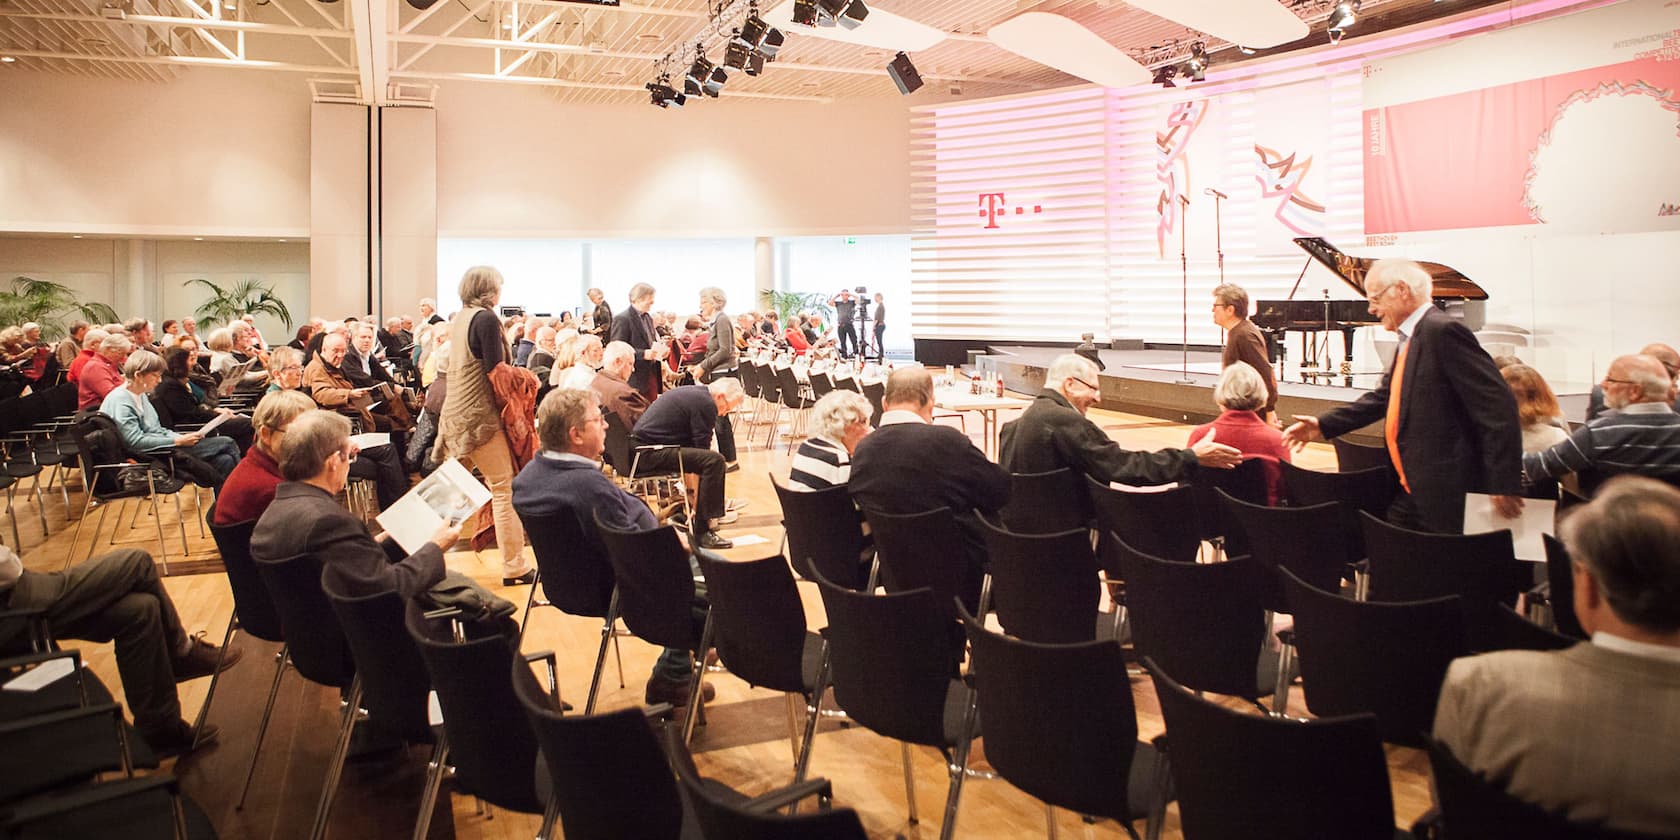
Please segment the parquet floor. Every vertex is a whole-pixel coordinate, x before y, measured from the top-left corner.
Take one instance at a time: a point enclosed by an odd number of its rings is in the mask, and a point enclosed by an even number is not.
[[[336,722],[336,697],[287,673],[245,810],[233,809],[273,670],[274,646],[247,637],[236,642],[245,652],[245,661],[222,677],[210,718],[222,728],[220,742],[179,763],[185,790],[204,806],[224,838],[286,838],[303,835],[310,824]],[[814,746],[811,774],[833,779],[837,805],[856,808],[872,837],[932,838],[938,835],[946,785],[942,759],[931,749],[913,750],[920,824],[908,825],[899,744],[865,730],[825,722]],[[709,724],[696,730],[694,742],[700,772],[753,794],[788,782],[793,771],[784,700],[773,692],[751,688],[727,673],[712,673],[718,699],[708,706]],[[416,747],[405,762],[347,769],[332,820],[336,837],[409,837],[424,769],[425,749]],[[742,433],[742,469],[729,477],[729,494],[751,503],[725,536],[764,538],[724,554],[747,560],[777,554],[782,534],[769,473],[786,476],[786,447],[764,448],[762,427],[755,427],[756,446]],[[958,836],[970,838],[1018,838],[1044,835],[1043,805],[1001,780],[970,780],[963,793]],[[554,650],[560,660],[562,693],[580,703],[586,693],[599,635],[599,622],[540,608],[527,626],[525,651]],[[430,836],[490,840],[534,837],[539,817],[497,810],[491,818],[477,814],[471,797],[441,796]],[[202,629],[219,642],[233,605],[222,574],[176,574],[165,581],[190,633]],[[54,571],[64,562],[75,522],[66,523],[61,497],[47,496],[47,517],[53,533],[43,542],[32,498],[18,507],[28,568]],[[1398,825],[1406,826],[1430,806],[1427,760],[1418,750],[1387,748]],[[638,704],[657,649],[631,637],[621,640],[624,688],[609,655],[599,706],[604,711]],[[1093,410],[1092,418],[1128,449],[1183,446],[1189,427],[1140,416]],[[497,556],[460,551],[449,554],[447,564],[524,606],[526,587],[501,588]],[[1152,685],[1147,678],[1133,679],[1141,739],[1163,731]],[[156,549],[156,528],[146,516],[134,527],[111,516],[100,533]],[[111,646],[78,643],[91,668],[122,697]],[[1073,836],[1122,837],[1125,831],[1111,821],[1087,827],[1073,814],[1058,811],[1059,827]],[[184,713],[189,720],[199,711],[209,681],[202,679],[179,686]],[[192,559],[215,558],[214,545],[188,521],[187,542]],[[1297,457],[1299,465],[1333,470],[1334,454],[1319,444]],[[813,586],[799,586],[812,627],[823,626],[822,605]],[[173,505],[166,505],[164,517],[172,564],[181,558]],[[1169,809],[1165,837],[1179,838],[1176,806]],[[84,532],[75,557],[85,555],[90,537]],[[72,492],[74,510],[80,513],[81,495]],[[1301,712],[1298,691],[1291,711]]]

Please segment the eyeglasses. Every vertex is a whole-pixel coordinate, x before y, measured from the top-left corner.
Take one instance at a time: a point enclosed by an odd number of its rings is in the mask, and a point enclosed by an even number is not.
[[[1077,382],[1089,389],[1100,392],[1100,388],[1096,385],[1094,385],[1078,377],[1069,376],[1069,379]]]
[[[1219,303],[1217,302],[1212,304],[1211,309],[1216,310],[1223,308],[1234,308],[1234,304]]]
[[[1629,380],[1614,378],[1607,375],[1602,380],[1603,383],[1615,384],[1632,385],[1637,383]]]
[[[1368,295],[1367,299],[1369,303],[1377,303],[1390,291],[1400,285],[1399,283],[1394,283],[1373,294]]]

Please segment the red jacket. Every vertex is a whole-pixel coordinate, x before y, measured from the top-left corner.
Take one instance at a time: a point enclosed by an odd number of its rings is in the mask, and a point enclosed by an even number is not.
[[[102,355],[96,355],[83,366],[78,382],[78,410],[98,408],[107,394],[112,390],[123,385],[124,379],[118,366]]]
[[[225,480],[215,503],[214,525],[227,525],[258,519],[274,499],[277,487],[283,480],[276,462],[258,446],[252,446]]]
[[[1244,455],[1244,459],[1259,458],[1267,463],[1265,469],[1269,504],[1276,505],[1280,500],[1281,469],[1277,462],[1292,460],[1291,452],[1282,442],[1280,431],[1266,423],[1253,411],[1226,410],[1212,422],[1196,427],[1189,436],[1189,445],[1193,446],[1211,431],[1216,432],[1215,441],[1237,448]]]
[[[796,355],[802,356],[807,353],[809,346],[807,341],[800,329],[795,326],[790,326],[785,331],[784,336],[790,347],[794,350]]]
[[[71,363],[68,369],[67,377],[68,381],[74,383],[78,382],[80,374],[82,369],[92,357],[96,355],[96,351],[83,349]]]

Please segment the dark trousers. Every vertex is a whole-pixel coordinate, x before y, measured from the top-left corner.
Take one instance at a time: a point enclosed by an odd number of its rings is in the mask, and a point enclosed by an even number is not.
[[[874,327],[873,334],[874,338],[876,358],[878,362],[884,360],[884,347],[883,340],[884,332],[886,328],[884,324],[878,322]]]
[[[855,325],[851,320],[847,319],[838,324],[838,347],[841,357],[849,357],[860,349],[858,345],[858,337]]]
[[[737,450],[731,418],[727,413],[719,416],[715,428],[715,434],[717,449],[726,462],[734,463],[737,459]],[[711,375],[712,380],[725,377],[738,379],[738,371],[719,372]]]
[[[162,585],[150,554],[140,549],[122,549],[107,553],[60,573],[24,572],[12,591],[9,606],[15,609],[43,609],[55,637],[103,643],[114,641],[119,673],[136,728],[142,735],[155,734],[181,720],[172,662],[174,654],[184,646],[187,639],[175,607]]]
[[[651,472],[670,471],[678,468],[679,452],[683,469],[686,473],[698,475],[698,498],[696,502],[697,531],[708,531],[707,521],[725,515],[725,458],[715,450],[683,447],[679,449],[660,449],[641,453],[638,471],[645,470]]]
[[[383,511],[403,496],[409,488],[408,477],[403,468],[397,446],[393,437],[393,443],[359,451],[356,462],[351,463],[349,473],[352,477],[374,481],[379,509]]]

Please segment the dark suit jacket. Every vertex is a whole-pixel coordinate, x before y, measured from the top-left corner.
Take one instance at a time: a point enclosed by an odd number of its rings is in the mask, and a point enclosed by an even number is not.
[[[612,311],[607,302],[603,301],[594,307],[592,318],[594,325],[594,333],[601,335],[606,335],[610,328],[613,317]]]
[[[1521,493],[1521,428],[1513,395],[1486,352],[1477,343],[1469,328],[1433,307],[1418,323],[1408,347],[1396,441],[1414,504],[1425,529],[1445,533],[1461,532],[1465,492],[1517,495]],[[1381,386],[1348,405],[1318,417],[1325,438],[1332,438],[1386,418],[1392,370],[1384,376]]]
[[[655,393],[660,382],[662,362],[645,359],[642,353],[654,347],[655,340],[651,317],[628,307],[612,318],[608,341],[623,341],[636,350],[635,366],[628,379],[630,387],[644,394]]]
[[[1000,465],[1010,473],[1039,473],[1068,468],[1104,483],[1115,482],[1143,486],[1156,485],[1187,479],[1196,468],[1197,458],[1189,449],[1166,449],[1155,452],[1137,452],[1124,449],[1091,421],[1072,407],[1060,393],[1047,389],[1041,392],[1020,418],[1003,425],[1000,432]]]
[[[594,519],[598,513],[603,522],[621,529],[649,530],[658,526],[650,508],[638,498],[620,488],[595,465],[538,454],[513,480],[513,505],[528,531],[541,531],[552,539],[551,544],[565,547],[562,557],[538,559],[545,568],[544,587],[550,598],[565,611],[579,613],[569,606],[608,603],[616,580]],[[546,559],[564,562],[564,578],[550,582]]]
[[[1275,410],[1278,393],[1272,367],[1267,355],[1265,338],[1248,318],[1243,318],[1228,331],[1226,343],[1223,349],[1221,364],[1222,368],[1239,361],[1248,363],[1259,373],[1265,383],[1268,394],[1267,402],[1258,414],[1263,417]]]
[[[986,458],[963,433],[949,426],[914,423],[884,425],[861,440],[853,454],[848,489],[860,507],[896,514],[910,514],[948,507],[964,529],[971,568],[983,567],[985,544],[975,510],[993,516],[1010,499],[1009,473]]]
[[[399,563],[392,563],[386,551],[361,522],[324,490],[301,482],[284,482],[277,487],[274,499],[258,521],[251,539],[251,554],[259,561],[274,561],[305,554],[313,555],[342,583],[347,595],[362,596],[394,590],[408,600],[441,582],[445,572],[442,551],[431,542]]]

